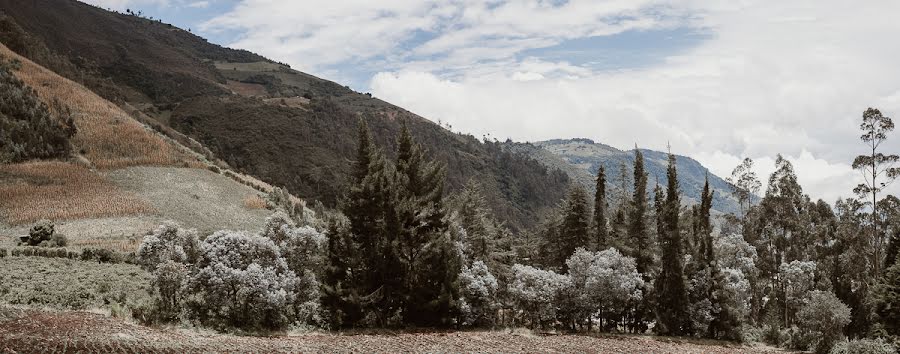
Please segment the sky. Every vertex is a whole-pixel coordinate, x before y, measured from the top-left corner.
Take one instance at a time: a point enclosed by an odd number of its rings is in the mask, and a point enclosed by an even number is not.
[[[900,2],[894,0],[857,2],[824,0],[809,1],[579,0],[448,0],[315,1],[301,0],[88,0],[103,8],[139,10],[226,46],[250,50],[298,69],[372,94],[460,132],[503,140],[534,141],[556,138],[588,138],[620,148],[640,147],[664,151],[668,143],[674,153],[693,157],[724,178],[745,157],[753,158],[764,185],[779,152],[792,162],[806,194],[831,202],[851,195],[852,188],[863,180],[850,166],[855,156],[866,152],[858,131],[864,109],[876,106],[887,116],[900,118],[900,23]],[[895,132],[882,147],[886,153],[900,153],[900,132]],[[900,191],[900,181],[890,191]]]

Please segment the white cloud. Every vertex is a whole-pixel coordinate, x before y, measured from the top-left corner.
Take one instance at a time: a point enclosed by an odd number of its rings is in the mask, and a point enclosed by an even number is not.
[[[744,155],[755,158],[764,180],[778,152],[792,160],[806,191],[831,202],[839,195],[848,196],[859,175],[849,169],[849,161],[864,150],[859,142],[858,121],[863,110],[872,104],[896,119],[900,113],[900,70],[896,70],[896,58],[900,57],[900,23],[892,15],[900,12],[900,1],[875,1],[861,4],[839,1],[771,1],[751,0],[729,2],[626,0],[553,2],[537,0],[481,1],[470,0],[290,1],[243,0],[230,12],[203,24],[204,31],[237,30],[244,34],[230,46],[250,49],[314,74],[333,72],[343,66],[363,66],[377,72],[370,82],[373,94],[436,121],[441,120],[471,134],[526,140],[568,137],[587,137],[619,147],[639,146],[663,150],[670,141],[674,152],[693,156],[724,177]],[[696,46],[661,59],[656,65],[636,69],[600,71],[558,60],[522,55],[523,51],[551,46],[572,39],[615,34],[630,30],[686,28],[700,29],[711,36]],[[900,148],[900,132],[884,147],[895,152]]]
[[[492,75],[481,73],[445,79],[431,72],[401,70],[376,74],[372,81],[373,94],[430,118],[445,120],[461,131],[525,140],[585,136],[623,148],[634,144],[662,150],[670,141],[675,152],[694,156],[721,176],[727,176],[743,155],[757,158],[759,168],[770,168],[759,176],[766,178],[778,152],[793,160],[806,192],[833,202],[839,195],[848,196],[860,177],[848,166],[856,154],[865,153],[857,131],[862,110],[873,104],[895,119],[900,111],[900,75],[895,60],[900,54],[900,42],[889,40],[900,33],[900,24],[887,14],[900,13],[900,3],[890,2],[860,6],[838,2],[773,2],[751,1],[729,8],[705,8],[688,4],[696,15],[691,24],[710,29],[713,38],[686,52],[665,59],[662,64],[637,70],[578,73],[578,75],[522,81],[537,76],[522,68],[526,62],[503,63]],[[900,132],[884,148],[896,152],[900,146]]]
[[[195,1],[197,2],[192,2],[187,5],[188,7],[195,8],[205,8],[209,7],[210,4],[209,1]]]

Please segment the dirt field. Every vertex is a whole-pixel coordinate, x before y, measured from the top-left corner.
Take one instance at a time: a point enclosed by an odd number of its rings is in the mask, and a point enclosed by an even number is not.
[[[499,352],[526,353],[538,352],[607,353],[752,353],[779,352],[773,349],[740,346],[706,345],[675,340],[662,340],[649,337],[562,335],[548,335],[513,333],[502,331],[373,334],[354,334],[314,333],[291,336],[263,337],[245,337],[197,332],[183,329],[162,329],[145,327],[95,313],[81,312],[56,312],[7,309],[6,315],[0,314],[0,352],[97,352],[142,353],[231,352],[305,352],[335,353],[364,352]]]

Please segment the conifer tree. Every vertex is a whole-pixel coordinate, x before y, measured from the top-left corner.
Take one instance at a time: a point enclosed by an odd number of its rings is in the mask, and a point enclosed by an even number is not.
[[[608,234],[606,213],[607,209],[606,192],[606,185],[605,168],[601,165],[598,170],[596,181],[596,189],[594,203],[593,220],[594,248],[597,252],[607,248],[608,239]]]
[[[586,192],[579,185],[571,189],[564,205],[565,208],[558,243],[557,253],[555,259],[554,266],[564,269],[566,268],[565,260],[569,258],[578,248],[588,248],[590,241],[590,212]]]
[[[692,332],[688,310],[688,299],[684,277],[684,272],[682,252],[682,242],[678,224],[679,220],[680,203],[675,156],[669,152],[669,164],[667,172],[668,181],[665,202],[662,206],[662,216],[663,226],[659,241],[662,253],[661,262],[661,272],[656,280],[657,302],[658,333],[665,335],[686,335]]]
[[[448,233],[443,200],[444,166],[434,161],[426,162],[423,149],[413,139],[405,123],[397,140],[397,152],[398,216],[401,222],[396,242],[392,242],[392,247],[397,255],[399,269],[394,269],[395,274],[399,273],[403,279],[402,289],[399,296],[403,304],[403,317],[407,323],[432,326],[445,324],[453,317],[454,305],[459,291],[455,287],[460,264],[451,239]]]
[[[646,230],[645,219],[647,200],[646,190],[647,186],[647,175],[644,169],[643,153],[635,147],[635,158],[633,171],[634,175],[634,183],[633,194],[628,218],[629,222],[628,235],[634,251],[633,257],[635,258],[638,272],[642,273],[646,272],[652,260],[649,249],[649,244]]]

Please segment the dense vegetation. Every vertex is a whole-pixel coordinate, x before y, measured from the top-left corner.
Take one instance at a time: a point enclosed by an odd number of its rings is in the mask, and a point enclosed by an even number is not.
[[[31,159],[43,159],[67,157],[71,149],[70,139],[75,133],[75,126],[70,113],[58,103],[53,111],[40,100],[34,90],[12,74],[18,64],[0,57],[0,163],[19,162]]]

